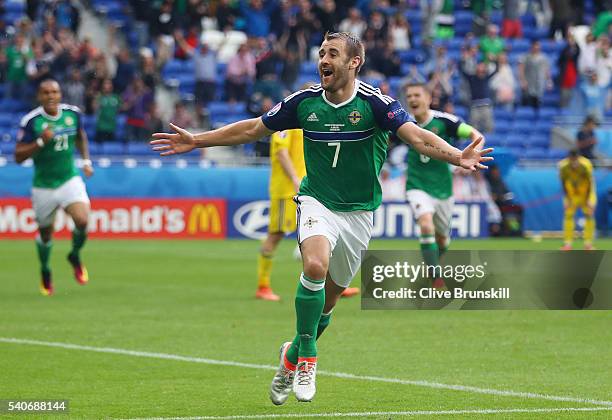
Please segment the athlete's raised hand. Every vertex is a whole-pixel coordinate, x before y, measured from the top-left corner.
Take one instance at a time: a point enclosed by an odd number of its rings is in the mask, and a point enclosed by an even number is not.
[[[149,143],[153,146],[153,150],[160,152],[160,156],[168,156],[170,155],[186,153],[196,148],[195,140],[193,134],[186,130],[171,123],[170,126],[176,133],[154,133],[152,136],[153,140]]]
[[[476,147],[483,142],[482,136],[473,141],[462,151],[459,164],[461,167],[473,171],[480,169],[487,169],[488,167],[482,164],[483,162],[492,161],[494,157],[485,156],[493,151],[493,148],[489,148],[481,150]]]

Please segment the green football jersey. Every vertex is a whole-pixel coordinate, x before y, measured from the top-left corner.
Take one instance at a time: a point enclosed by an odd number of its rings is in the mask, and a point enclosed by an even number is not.
[[[330,210],[346,212],[361,210],[374,210],[381,204],[382,192],[378,176],[386,157],[389,133],[395,133],[400,126],[407,122],[414,122],[396,100],[381,94],[380,90],[357,80],[353,94],[347,101],[336,105],[328,101],[320,85],[316,85],[308,89],[297,92],[289,96],[262,117],[263,122],[269,129],[277,131],[302,127],[304,135],[304,155],[307,174],[301,184],[299,194],[314,197]]]
[[[406,190],[415,189],[421,190],[427,193],[434,198],[443,199],[449,198],[452,194],[452,174],[450,166],[447,162],[434,159],[419,153],[410,147],[408,154],[408,163],[406,185]],[[458,137],[458,130],[463,121],[460,118],[454,115],[433,110],[430,113],[430,119],[424,124],[419,125],[423,128],[434,133],[452,145]]]
[[[78,171],[75,165],[74,158],[75,142],[81,126],[81,114],[78,108],[70,105],[60,104],[58,116],[49,116],[42,107],[38,107],[22,118],[20,125],[21,129],[17,140],[26,143],[35,142],[48,126],[54,134],[52,140],[34,154],[33,158],[35,169],[33,186],[41,188],[57,188],[74,176],[78,175]]]

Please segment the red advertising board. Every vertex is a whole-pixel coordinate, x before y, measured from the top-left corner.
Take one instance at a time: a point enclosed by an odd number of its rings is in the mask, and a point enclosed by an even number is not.
[[[222,199],[114,199],[98,198],[93,200],[89,223],[90,238],[146,238],[219,239],[227,237],[227,216],[226,201]],[[6,199],[0,197],[0,238],[32,238],[37,228],[30,200],[25,198]],[[62,211],[58,211],[55,222],[56,232],[55,237],[69,237],[72,226],[72,221]]]

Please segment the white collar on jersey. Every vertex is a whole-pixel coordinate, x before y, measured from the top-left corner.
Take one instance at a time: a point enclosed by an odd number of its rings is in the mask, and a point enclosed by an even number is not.
[[[338,108],[347,104],[353,100],[356,97],[360,82],[358,79],[355,79],[354,90],[350,98],[343,102],[338,104],[335,104],[328,100],[326,96],[326,92],[324,90],[322,96],[324,100],[326,103],[334,108]]]
[[[60,119],[62,115],[63,111],[61,106],[62,105],[58,106],[58,113],[56,116],[52,116],[45,112],[44,107],[41,106],[41,114],[45,117],[53,121],[56,121]]]
[[[421,128],[426,126],[427,125],[433,120],[434,116],[432,111],[431,108],[428,112],[428,118],[422,123],[417,124],[421,127]]]

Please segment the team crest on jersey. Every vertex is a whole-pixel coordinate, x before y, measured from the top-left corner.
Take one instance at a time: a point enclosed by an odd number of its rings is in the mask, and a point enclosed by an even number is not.
[[[66,126],[72,126],[74,123],[74,119],[72,117],[68,116],[64,119],[64,121]]]
[[[357,110],[353,110],[348,116],[349,121],[354,125],[357,125],[360,121],[362,119],[362,115]]]
[[[432,127],[430,131],[434,133],[435,134],[439,134],[439,129],[436,127]]]

